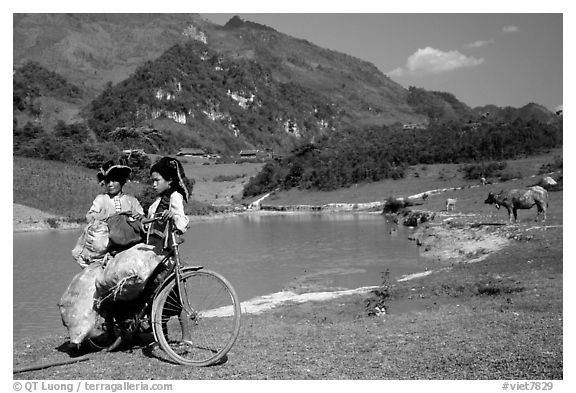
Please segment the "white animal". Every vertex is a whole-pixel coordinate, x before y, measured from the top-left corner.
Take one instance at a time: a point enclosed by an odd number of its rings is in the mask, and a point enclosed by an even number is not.
[[[454,210],[456,203],[457,199],[455,198],[450,198],[446,199],[446,211],[453,210]]]

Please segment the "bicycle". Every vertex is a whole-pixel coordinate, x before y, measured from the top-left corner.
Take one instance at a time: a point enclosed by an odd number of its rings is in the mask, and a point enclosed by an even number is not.
[[[199,266],[184,266],[180,261],[179,246],[185,241],[180,238],[180,233],[168,222],[171,245],[167,254],[161,261],[148,280],[144,290],[136,300],[121,302],[106,299],[99,305],[105,316],[100,317],[101,333],[93,335],[86,340],[92,347],[98,350],[113,351],[136,335],[152,331],[154,339],[172,360],[183,365],[200,366],[212,365],[223,360],[234,344],[239,334],[241,314],[240,302],[232,285],[222,275]],[[167,269],[168,274],[162,283],[158,284],[154,278]],[[161,218],[144,219],[142,223],[150,223]],[[189,340],[183,340],[184,330],[191,335]]]

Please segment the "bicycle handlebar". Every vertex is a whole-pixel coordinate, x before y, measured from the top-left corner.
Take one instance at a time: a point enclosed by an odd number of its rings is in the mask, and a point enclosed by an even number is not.
[[[162,213],[157,213],[152,216],[154,217],[146,218],[142,219],[141,222],[143,224],[147,224],[158,221],[163,219]]]
[[[156,213],[153,217],[147,218],[142,219],[141,221],[142,225],[144,225],[161,220],[163,219],[162,214],[163,213]],[[181,235],[182,233],[183,232],[173,226],[172,229],[176,234]],[[172,220],[174,219],[170,219],[168,220]]]
[[[145,225],[146,224],[148,224],[157,221],[161,219],[161,217],[153,217],[149,218],[145,218],[141,220],[141,223]]]

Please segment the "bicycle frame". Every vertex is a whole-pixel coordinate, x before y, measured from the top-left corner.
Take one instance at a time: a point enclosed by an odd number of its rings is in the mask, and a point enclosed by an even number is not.
[[[180,242],[176,231],[172,230],[172,226],[170,222],[169,232],[171,239],[171,248],[169,252],[162,260],[159,264],[159,266],[166,263],[171,258],[173,258],[174,263],[169,274],[162,283],[154,291],[152,295],[149,299],[149,304],[151,305],[156,297],[165,286],[169,284],[173,280],[175,280],[181,305],[184,311],[188,314],[192,314],[194,311],[188,301],[183,303],[182,299],[189,299],[184,292],[186,288],[180,285],[182,274],[187,271],[196,271],[201,270],[204,266],[184,266],[180,260],[179,247]],[[138,318],[142,318],[147,311],[148,307],[148,304],[142,311]],[[156,330],[156,326],[152,325],[152,328],[155,340],[158,341]]]
[[[204,266],[185,266],[181,263],[179,251],[179,245],[181,242],[170,221],[168,231],[171,242],[171,247],[169,251],[159,263],[158,267],[168,263],[171,258],[174,262],[168,274],[162,283],[152,290],[149,286],[152,284],[147,284],[143,292],[136,301],[133,302],[134,306],[139,307],[139,311],[133,314],[131,326],[129,329],[123,328],[117,322],[116,326],[126,333],[132,330],[136,330],[145,315],[150,312],[150,309],[156,297],[166,285],[168,285],[172,280],[176,280],[176,284],[181,305],[184,311],[189,314],[193,314],[193,310],[188,302],[183,302],[182,299],[188,299],[185,293],[185,288],[180,285],[181,276],[184,272],[201,270]],[[114,350],[120,343],[121,336],[116,341],[108,350]],[[152,330],[156,341],[158,341],[156,327],[152,325]]]

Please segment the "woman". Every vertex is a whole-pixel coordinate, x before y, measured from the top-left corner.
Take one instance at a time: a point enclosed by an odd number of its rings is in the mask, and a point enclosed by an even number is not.
[[[130,167],[122,165],[116,165],[112,160],[104,163],[97,174],[98,182],[104,185],[106,193],[98,195],[94,200],[86,216],[88,224],[72,251],[73,257],[83,268],[101,258],[108,252],[116,253],[134,244],[142,241],[142,235],[139,220],[145,215],[142,206],[135,197],[124,194],[123,187],[130,175],[131,171]],[[118,226],[118,222],[127,224]]]
[[[127,181],[131,173],[131,168],[127,166],[115,164],[113,161],[109,161],[102,165],[97,175],[98,182],[105,184],[106,193],[98,195],[94,200],[91,207],[86,215],[86,219],[90,223],[95,220],[104,220],[118,213],[127,213],[138,220],[144,216],[144,211],[140,203],[135,197],[124,194],[123,187]]]
[[[151,205],[148,212],[148,217],[152,217],[161,215],[162,219],[151,224],[147,237],[147,243],[155,246],[160,252],[169,247],[169,236],[167,236],[167,223],[171,220],[177,230],[182,234],[186,231],[189,220],[184,211],[184,203],[187,202],[189,194],[184,182],[185,174],[181,163],[176,159],[169,157],[164,157],[151,167],[150,173],[153,181],[153,185],[158,197]]]
[[[153,186],[158,196],[149,208],[148,217],[162,216],[162,220],[152,222],[147,232],[147,244],[153,245],[157,253],[164,254],[170,248],[169,223],[170,221],[181,234],[186,231],[189,220],[184,211],[184,204],[188,199],[189,194],[184,182],[185,174],[181,163],[176,159],[169,157],[164,157],[151,167],[150,173],[153,181]],[[172,313],[163,315],[162,329],[167,331],[166,319],[171,315],[178,315],[182,333],[181,342],[191,344],[191,331],[190,318],[182,308],[175,304]],[[158,266],[154,273],[154,286],[160,285],[172,269],[171,261]],[[174,292],[169,296],[174,299],[179,299],[178,293]]]

